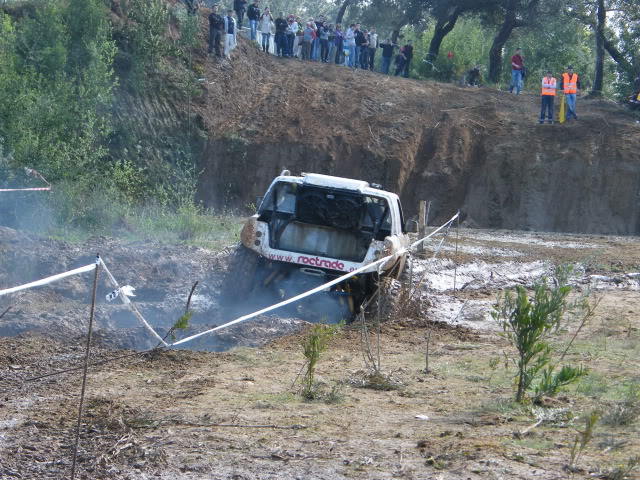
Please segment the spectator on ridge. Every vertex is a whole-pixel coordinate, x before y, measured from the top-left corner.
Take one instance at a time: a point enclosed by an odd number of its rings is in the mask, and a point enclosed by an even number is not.
[[[222,18],[218,13],[218,6],[214,4],[208,17],[209,23],[209,31],[208,54],[211,54],[215,46],[215,49],[217,58],[222,58],[221,41],[224,30],[224,22]]]
[[[572,116],[575,120],[579,120],[576,111],[576,96],[581,87],[580,81],[578,75],[574,73],[573,68],[570,64],[567,68],[567,72],[563,74],[560,86],[560,88],[563,92],[565,96],[568,109],[566,117],[566,120],[570,120]]]
[[[522,88],[523,71],[524,65],[524,61],[521,48],[517,48],[514,54],[511,59],[512,71],[512,75],[509,90],[511,94],[515,88],[517,93],[520,96]]]
[[[466,79],[466,84],[470,86],[478,86],[478,83],[480,78],[481,72],[480,66],[481,65],[477,64],[467,72]]]
[[[288,44],[286,34],[288,26],[288,22],[285,18],[284,12],[280,12],[279,17],[275,21],[275,28],[276,30],[275,35],[276,55],[282,57],[286,57],[288,52]]]
[[[323,63],[328,63],[329,49],[329,26],[323,25],[318,28],[317,33],[320,39],[320,58]]]
[[[356,24],[351,24],[347,30],[345,35],[345,66],[347,66],[347,62],[349,67],[354,67],[356,59],[356,28],[357,28]],[[347,48],[348,50],[348,56],[346,53]]]
[[[378,35],[374,27],[372,27],[369,32],[368,44],[369,52],[369,68],[372,72],[374,69],[374,65],[376,52],[379,46],[379,42]]]
[[[311,47],[312,43],[315,38],[315,31],[313,27],[311,22],[308,22],[303,32],[302,41],[302,60],[310,60]]]
[[[247,0],[234,0],[234,9],[236,13],[237,19],[237,29],[242,29],[242,25],[244,17],[247,7]]]
[[[262,52],[269,52],[270,39],[272,30],[273,18],[268,7],[266,7],[264,13],[260,17],[258,28],[262,35]]]
[[[336,40],[335,29],[332,23],[327,26],[328,32],[328,52],[327,63],[334,61],[336,48]]]
[[[400,53],[401,57],[400,68],[397,67],[396,70],[395,76],[398,76],[402,71],[404,78],[409,78],[410,70],[410,64],[413,57],[413,51],[412,40],[408,40],[406,44],[401,49]]]
[[[315,26],[316,36],[312,45],[312,58],[315,62],[321,59],[321,35],[324,30],[325,26],[325,17],[321,14],[311,27]]]
[[[542,80],[541,105],[541,110],[539,124],[544,124],[545,114],[547,114],[548,122],[549,124],[553,124],[554,105],[554,100],[556,93],[556,88],[557,84],[556,79],[552,77],[552,72],[549,70],[546,75]]]
[[[224,54],[225,58],[230,59],[230,54],[232,50],[236,47],[237,43],[236,37],[237,33],[236,21],[233,17],[234,10],[229,9],[226,17],[224,17]]]
[[[249,20],[249,23],[251,31],[251,40],[257,41],[257,27],[260,17],[261,12],[259,6],[259,0],[254,0],[254,2],[248,7],[247,12],[247,16]]]
[[[305,26],[304,22],[300,16],[296,17],[296,21],[298,25],[298,30],[296,34],[294,46],[294,56],[300,59],[302,58],[302,43],[303,33]]]
[[[293,14],[290,14],[287,21],[286,35],[287,45],[286,57],[294,57],[294,42],[297,48],[296,36],[299,27],[297,23]]]
[[[337,65],[341,64],[343,60],[344,54],[343,56],[344,44],[344,35],[341,28],[341,24],[337,24],[334,32],[335,34],[335,58],[331,57]]]
[[[361,46],[360,63],[360,67],[363,69],[368,70],[369,66],[369,49],[368,44],[369,46],[368,38],[369,40],[369,35],[367,30],[363,30],[363,35],[366,42]]]
[[[355,52],[354,65],[355,69],[360,67],[360,59],[363,47],[366,43],[366,39],[363,33],[360,29],[360,24],[356,24],[354,33],[355,35],[355,43],[356,47]]]
[[[378,44],[382,50],[382,62],[381,69],[382,73],[388,75],[394,50],[397,46],[387,39],[384,43]]]
[[[187,9],[188,13],[192,15],[196,15],[199,9],[200,5],[200,4],[199,0],[185,0],[185,2]]]

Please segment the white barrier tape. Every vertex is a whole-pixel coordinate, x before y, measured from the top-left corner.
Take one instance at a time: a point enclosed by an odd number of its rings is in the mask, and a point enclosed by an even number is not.
[[[4,189],[0,189],[0,192],[6,192],[27,191],[50,191],[52,187],[40,187],[38,188],[18,188]]]
[[[379,265],[381,270],[383,264],[395,257],[397,257],[416,247],[419,243],[423,242],[433,236],[444,228],[449,226],[459,215],[458,213],[447,222],[437,229],[425,237],[412,244],[407,248],[403,248],[393,255],[387,256],[353,271],[339,277],[327,283],[279,303],[250,314],[245,315],[225,324],[213,328],[185,338],[168,345],[170,347],[179,345],[216,331],[224,329],[236,324],[246,321],[268,312],[293,303],[301,299],[327,289],[349,278],[358,274],[363,273]]]
[[[120,287],[116,280],[110,272],[102,258],[100,258],[100,262],[107,276],[113,287],[115,287],[119,293],[118,297],[121,299],[122,303],[126,305],[140,322],[144,325],[147,330],[165,346],[169,346],[163,339],[151,326],[145,319],[134,304],[128,298],[127,293],[131,294],[132,287],[128,286]]]
[[[82,267],[49,277],[33,282],[8,289],[0,290],[0,296],[31,288],[45,285],[62,279],[67,277],[94,270],[96,267],[96,262]]]

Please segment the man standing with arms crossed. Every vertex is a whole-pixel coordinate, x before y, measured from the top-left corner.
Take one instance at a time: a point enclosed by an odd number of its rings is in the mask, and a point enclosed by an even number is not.
[[[259,0],[254,0],[254,2],[248,7],[247,12],[247,16],[249,20],[251,36],[251,40],[257,41],[257,27],[261,14],[259,6]]]
[[[557,84],[556,79],[552,77],[552,72],[547,70],[547,75],[543,78],[542,82],[541,105],[541,112],[539,122],[539,124],[544,124],[545,117],[545,113],[547,113],[548,123],[553,125],[554,101]]]
[[[576,111],[576,97],[577,93],[580,89],[580,81],[578,75],[573,72],[573,68],[570,64],[567,68],[567,72],[563,74],[560,86],[560,88],[563,92],[565,96],[568,109],[568,112],[566,120],[570,120],[573,115],[574,120],[579,120]]]
[[[221,43],[224,33],[224,20],[218,13],[218,5],[212,5],[211,12],[208,17],[209,23],[209,33],[208,54],[212,53],[215,46],[216,55],[219,59],[223,58]]]
[[[513,94],[514,87],[518,95],[522,94],[521,93],[522,87],[522,75],[524,66],[524,62],[521,48],[517,48],[514,54],[511,59],[512,67],[512,73],[510,87],[509,91]]]

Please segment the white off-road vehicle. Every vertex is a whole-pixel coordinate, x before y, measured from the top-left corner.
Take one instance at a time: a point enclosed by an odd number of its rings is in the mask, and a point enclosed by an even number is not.
[[[307,298],[296,305],[297,314],[312,319],[333,321],[352,318],[375,289],[381,277],[397,278],[403,270],[406,258],[404,250],[410,243],[408,233],[417,231],[416,221],[405,222],[398,195],[363,181],[310,173],[294,177],[286,170],[274,179],[264,197],[260,199],[257,213],[248,219],[241,232],[241,243],[236,249],[228,270],[223,289],[223,303],[227,305],[242,305],[251,308],[275,303],[320,285],[388,255],[396,257],[384,265],[381,273],[375,268],[348,279],[326,291]]]

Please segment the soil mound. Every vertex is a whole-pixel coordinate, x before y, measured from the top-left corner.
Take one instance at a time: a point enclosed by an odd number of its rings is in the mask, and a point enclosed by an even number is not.
[[[242,37],[229,62],[206,56],[207,9],[201,12],[201,48],[193,51],[193,69],[202,77],[198,94],[189,99],[167,93],[172,89],[146,91],[143,96],[124,89],[119,93],[118,116],[141,119],[150,138],[164,130],[189,129],[201,135],[199,196],[208,207],[244,207],[264,192],[272,178],[286,167],[296,174],[307,171],[351,177],[379,183],[401,195],[408,216],[416,214],[418,200],[430,200],[433,222],[445,220],[460,208],[468,226],[588,233],[640,234],[640,209],[637,199],[640,183],[640,125],[630,113],[611,102],[578,98],[580,120],[559,125],[538,125],[539,99],[538,95],[512,95],[494,88],[472,88],[400,78],[338,66],[278,58],[261,52],[256,45]]]

